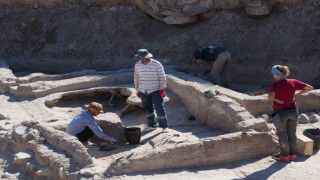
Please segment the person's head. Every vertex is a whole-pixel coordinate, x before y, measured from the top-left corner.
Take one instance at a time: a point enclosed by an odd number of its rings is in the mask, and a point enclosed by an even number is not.
[[[100,114],[101,113],[103,113],[103,107],[100,103],[94,102],[89,103],[91,104],[85,104],[85,107],[87,107],[89,112],[94,116],[96,116]]]
[[[149,61],[150,63],[150,61],[153,56],[151,53],[149,53],[147,49],[139,49],[136,55],[135,54],[135,58],[136,60],[140,60],[143,64],[147,64]]]
[[[276,79],[278,81],[284,79],[288,76],[289,76],[290,72],[290,70],[288,66],[276,65],[274,65],[271,70],[272,74],[275,80]]]

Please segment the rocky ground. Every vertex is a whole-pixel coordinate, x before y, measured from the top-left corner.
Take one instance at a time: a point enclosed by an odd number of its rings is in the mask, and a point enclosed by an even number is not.
[[[318,163],[320,156],[318,150],[314,150],[314,156],[306,157],[298,155],[296,162],[286,163],[278,162],[267,156],[215,166],[196,167],[173,169],[161,170],[146,172],[132,173],[124,175],[111,177],[111,179],[188,179],[210,179],[214,178],[221,179],[303,179],[316,179],[319,174],[320,167]],[[147,134],[143,134],[141,144],[143,145],[119,145],[116,150],[108,152],[100,152],[98,146],[94,145],[86,147],[94,162],[99,167],[103,167],[113,160],[120,158],[129,153],[137,152],[157,146],[162,146],[166,144],[181,142],[225,134],[223,131],[213,131],[209,128],[201,125],[194,121],[187,120],[190,115],[183,105],[179,100],[175,100],[174,103],[167,104],[170,129],[170,133],[166,134],[161,133],[160,129]],[[42,123],[54,123],[66,121],[70,121],[74,115],[81,111],[81,107],[88,99],[74,99],[70,101],[64,101],[55,107],[49,109],[43,105],[44,100],[49,98],[45,97],[36,99],[28,98],[19,98],[9,95],[0,95],[0,100],[2,107],[2,113],[9,117],[12,123],[18,124],[27,119],[39,120]],[[0,177],[7,179],[32,179],[29,174],[19,170],[16,166],[11,165],[13,158],[13,153],[10,151],[0,151]],[[145,122],[144,115],[141,110],[137,109],[129,112],[123,116],[122,121],[123,125],[127,127],[132,126],[140,126],[142,129],[146,127]],[[101,101],[102,97],[99,96],[91,99],[105,104],[105,111],[116,111],[118,107],[120,109],[126,104],[122,99],[116,99],[112,102],[118,106],[114,107],[108,107],[105,101]],[[305,128],[315,128],[320,127],[320,122],[311,124],[300,124],[298,127],[298,133],[302,133]],[[95,176],[91,179],[98,179],[103,178],[100,176]]]

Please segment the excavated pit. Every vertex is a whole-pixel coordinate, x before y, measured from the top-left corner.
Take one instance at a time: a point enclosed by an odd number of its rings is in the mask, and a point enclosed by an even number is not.
[[[271,111],[271,105],[267,98],[265,93],[258,93],[254,96],[242,93],[213,84],[201,79],[176,71],[169,67],[165,67],[167,82],[167,96],[164,100],[166,105],[170,134],[162,133],[160,129],[142,135],[140,145],[129,145],[124,135],[124,127],[140,127],[142,130],[147,127],[145,118],[140,99],[136,96],[133,84],[133,69],[128,69],[113,71],[101,71],[87,70],[63,74],[52,75],[39,73],[33,73],[18,77],[14,75],[7,65],[2,67],[11,77],[10,81],[2,81],[3,88],[10,97],[11,102],[24,102],[28,112],[25,118],[17,120],[15,115],[7,113],[2,120],[1,141],[5,144],[3,148],[26,154],[36,158],[35,167],[26,166],[29,172],[38,177],[45,176],[59,178],[67,177],[72,178],[77,178],[81,176],[109,176],[144,171],[173,168],[221,164],[268,154],[275,153],[278,147],[273,135],[268,132],[274,128],[268,122],[268,115]],[[84,109],[84,105],[94,101],[102,104],[105,112],[95,117],[99,125],[105,133],[118,139],[119,143],[117,149],[110,151],[99,151],[99,145],[103,141],[95,137],[91,141],[94,145],[84,146],[74,138],[65,133],[65,129],[74,116]],[[319,107],[319,89],[297,99],[301,109],[313,116]],[[219,95],[213,98],[207,98],[203,93],[209,89],[221,91]],[[52,164],[46,159],[62,157],[61,151],[66,158],[57,164]],[[67,166],[60,164],[65,161],[81,162],[76,166],[72,163]],[[48,155],[43,159],[38,159],[48,150],[53,151],[53,155]],[[313,124],[318,122],[312,124],[300,126],[299,132]],[[39,121],[40,125],[32,125],[33,120]],[[224,149],[238,149],[235,153]],[[190,121],[190,115],[194,116],[195,120]],[[15,123],[11,123],[10,119],[15,119]],[[34,107],[38,107],[37,111],[33,111]],[[153,162],[157,156],[157,163]]]

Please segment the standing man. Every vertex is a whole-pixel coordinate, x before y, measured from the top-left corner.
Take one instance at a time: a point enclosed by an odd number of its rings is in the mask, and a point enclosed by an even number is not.
[[[210,62],[210,65],[208,70],[203,73],[204,77],[205,76],[209,74],[209,79],[215,83],[221,85],[220,78],[219,74],[221,70],[223,70],[225,74],[225,87],[229,87],[230,85],[230,79],[229,64],[231,60],[231,53],[223,48],[215,46],[210,46],[198,50],[193,53],[193,57],[197,59],[196,60],[195,72],[194,76],[197,76],[201,60],[205,61]]]
[[[164,101],[163,99],[166,95],[164,89],[166,86],[166,78],[163,66],[162,67],[161,63],[154,59],[151,58],[154,56],[145,49],[139,49],[135,57],[136,60],[140,60],[135,64],[134,73],[134,78],[135,88],[137,92],[137,96],[140,98],[148,120],[148,127],[144,132],[148,132],[156,129],[157,125],[155,118],[154,111],[154,106],[156,111],[159,125],[163,130],[163,132],[168,133],[167,117],[164,105]]]
[[[94,134],[98,136],[100,138],[113,143],[114,144],[118,143],[117,142],[114,138],[109,136],[105,134],[95,121],[94,116],[96,116],[103,112],[103,106],[100,104],[96,102],[92,102],[89,104],[84,105],[88,108],[79,113],[70,123],[67,128],[67,133],[78,138],[80,142],[84,143],[82,144],[87,144],[89,140]]]

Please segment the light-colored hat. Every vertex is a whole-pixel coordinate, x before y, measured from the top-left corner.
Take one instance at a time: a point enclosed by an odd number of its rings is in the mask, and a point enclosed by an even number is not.
[[[101,113],[104,113],[103,108],[103,107],[100,103],[94,102],[89,103],[91,104],[85,104],[85,107],[90,108],[96,110]]]
[[[149,58],[151,58],[154,56],[150,53],[149,53],[147,49],[139,49],[136,55],[135,56],[136,61],[137,60],[141,60]]]
[[[279,77],[285,77],[285,75],[276,68],[281,65],[274,65],[271,70],[272,74]]]

